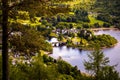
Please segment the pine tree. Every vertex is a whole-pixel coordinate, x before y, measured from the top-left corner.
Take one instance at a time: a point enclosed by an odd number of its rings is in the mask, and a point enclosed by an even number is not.
[[[115,69],[114,67],[116,66],[112,66],[108,65],[109,61],[109,58],[105,57],[103,53],[104,52],[99,51],[101,50],[98,50],[94,51],[90,54],[88,54],[89,61],[84,61],[84,65],[86,70],[90,71],[90,74],[93,74],[91,75],[95,77],[95,80],[111,80],[109,79],[114,80],[119,80],[120,79],[119,74]],[[111,77],[112,75],[112,79]]]

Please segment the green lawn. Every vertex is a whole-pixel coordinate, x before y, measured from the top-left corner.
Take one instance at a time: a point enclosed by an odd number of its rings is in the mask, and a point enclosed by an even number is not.
[[[90,20],[90,24],[92,25],[96,23],[100,23],[98,24],[103,25],[104,22],[99,20],[95,19],[96,18],[91,15],[90,15],[88,16]]]

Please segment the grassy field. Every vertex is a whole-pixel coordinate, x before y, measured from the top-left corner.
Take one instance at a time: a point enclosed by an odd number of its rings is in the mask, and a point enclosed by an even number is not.
[[[104,22],[99,20],[95,19],[96,18],[92,16],[94,15],[90,15],[88,16],[90,20],[90,24],[92,25],[96,23],[99,23],[99,25],[103,25]]]

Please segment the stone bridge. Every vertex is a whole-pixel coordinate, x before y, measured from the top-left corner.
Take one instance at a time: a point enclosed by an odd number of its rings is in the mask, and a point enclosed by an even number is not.
[[[57,47],[66,45],[66,42],[52,42],[52,44],[51,42],[52,46]]]

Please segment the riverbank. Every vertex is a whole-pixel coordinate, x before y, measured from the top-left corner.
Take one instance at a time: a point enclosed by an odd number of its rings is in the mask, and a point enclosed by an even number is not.
[[[93,47],[89,48],[91,47],[87,48],[78,48],[80,47],[76,48],[82,51],[83,50],[92,51],[96,49]],[[115,47],[117,44],[117,43],[113,45],[112,45],[109,47],[105,46],[107,47],[100,47],[99,49],[101,50],[111,48]]]
[[[86,47],[88,46],[83,47],[79,47],[75,46],[77,47],[73,46],[67,46],[67,48],[71,48],[75,49],[75,48],[81,51],[83,50],[87,51],[85,50],[90,51],[96,50],[95,49],[95,47],[91,46],[93,47]],[[117,43],[113,45],[109,46],[111,47],[104,46],[106,47],[102,47],[98,48],[101,50],[104,49],[111,48],[115,47],[117,44]]]
[[[106,30],[120,30],[120,29],[116,28],[112,28],[114,27],[110,28],[90,28],[89,30],[95,31]]]

